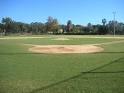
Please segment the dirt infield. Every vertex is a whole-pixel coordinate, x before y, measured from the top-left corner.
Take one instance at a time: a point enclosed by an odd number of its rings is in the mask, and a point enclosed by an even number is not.
[[[103,48],[97,46],[91,45],[42,45],[44,46],[38,45],[33,45],[33,47],[29,48],[29,51],[36,53],[50,53],[54,54],[59,53],[91,53],[100,52],[104,50]]]
[[[60,40],[64,41],[65,40],[70,40],[67,38],[56,38],[51,40]]]
[[[25,44],[26,45],[32,46],[33,47],[29,48],[29,51],[36,53],[53,53],[51,54],[60,53],[93,53],[100,52],[104,50],[101,46],[100,48],[99,45],[104,45],[115,44],[124,42],[124,40],[118,40],[120,41],[115,41],[103,43],[96,44],[82,45],[39,45]]]

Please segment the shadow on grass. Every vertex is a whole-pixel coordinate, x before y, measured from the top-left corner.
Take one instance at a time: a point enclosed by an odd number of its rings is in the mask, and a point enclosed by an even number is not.
[[[97,73],[98,74],[104,73],[102,74],[109,73],[124,73],[124,71],[108,72],[94,72],[92,71],[98,70],[105,67],[117,62],[123,59],[124,59],[124,57],[122,57],[109,63],[96,68],[88,71],[86,72],[81,72],[81,73],[77,75],[64,80],[54,83],[50,85],[46,86],[36,89],[33,90],[29,93],[36,93],[42,90],[44,90],[57,85],[68,81],[79,77],[85,74],[95,73],[93,74]],[[124,78],[123,76],[122,78]]]
[[[90,74],[101,74],[114,73],[124,73],[124,71],[108,71],[106,72],[82,72],[82,74],[88,73],[88,74],[92,73]]]
[[[17,53],[11,52],[8,52],[4,53],[0,53],[0,55],[22,55],[35,54],[51,54],[49,53],[34,53],[22,52],[15,52]],[[124,52],[97,52],[95,53],[89,53],[92,54],[99,54],[97,53],[102,54],[106,53],[111,54],[122,53],[123,55]],[[70,53],[68,54],[72,54],[74,53]],[[84,54],[86,53],[82,53],[80,54]],[[61,54],[61,53],[60,52],[60,54]],[[63,52],[63,54],[64,54],[64,53]],[[75,52],[75,54],[76,54],[76,53]],[[77,52],[77,54],[78,54],[78,53]]]
[[[12,53],[0,53],[0,55],[23,55],[36,54],[46,54],[44,53],[27,53],[29,52],[25,53],[27,52],[23,53],[24,52],[20,53],[22,52],[14,53],[10,52]]]

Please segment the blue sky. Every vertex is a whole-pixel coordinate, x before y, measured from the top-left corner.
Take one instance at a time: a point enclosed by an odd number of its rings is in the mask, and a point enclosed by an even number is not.
[[[124,0],[0,0],[0,19],[2,19],[4,17],[10,17],[14,20],[19,21],[30,23],[31,22],[37,22],[35,21],[42,22],[46,22],[48,16],[53,16],[51,17],[57,18],[60,24],[66,24],[67,20],[72,20],[72,23],[76,24],[87,25],[87,23],[91,22],[93,24],[101,24],[101,20],[104,18],[106,18],[109,22],[109,20],[113,20],[113,16],[112,12],[115,11],[116,11],[116,20],[121,21],[119,22],[124,22]]]

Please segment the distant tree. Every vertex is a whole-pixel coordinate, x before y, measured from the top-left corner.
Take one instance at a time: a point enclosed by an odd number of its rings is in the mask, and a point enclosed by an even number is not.
[[[108,30],[106,26],[106,22],[107,22],[105,18],[103,19],[102,20],[103,26],[100,26],[99,31],[101,35],[107,34],[108,32]]]
[[[4,26],[1,22],[0,24],[0,33],[3,32],[4,28]]]
[[[37,28],[39,28],[39,32],[40,34],[45,33],[46,33],[46,27],[44,23],[39,23],[39,27]]]
[[[92,24],[90,23],[87,24],[88,29],[88,33],[92,33],[93,29]]]
[[[113,21],[109,21],[107,25],[108,31],[109,34],[113,34],[113,30],[114,22]]]
[[[60,25],[60,29],[64,30],[63,31],[64,34],[66,31],[66,25]]]
[[[122,23],[118,23],[117,27],[117,31],[119,32],[116,33],[120,34],[124,34],[124,23],[120,22]]]
[[[124,24],[119,22],[115,21],[115,34],[124,34]]]
[[[114,25],[115,27],[115,33],[118,34],[124,34],[124,23],[116,21],[112,21],[114,20],[108,22],[108,23],[107,25],[107,21],[104,17],[104,19],[102,19],[102,24],[104,25],[93,25],[90,23],[87,24],[87,26],[83,26],[79,24],[78,25],[72,24],[72,21],[70,20],[67,21],[67,25],[62,25],[60,24],[59,26],[58,20],[52,17],[48,17],[47,22],[45,23],[37,22],[33,22],[29,24],[21,22],[17,22],[13,20],[9,17],[4,17],[6,18],[2,18],[0,25],[0,32],[3,36],[4,34],[6,35],[10,33],[18,33],[22,34],[29,33],[36,34],[49,33],[47,32],[52,33],[59,34],[66,33],[66,32],[70,34],[98,34],[102,35],[107,34],[112,34],[114,33],[113,29],[114,31]]]
[[[45,29],[46,31],[45,26],[43,23],[39,22],[32,22],[30,25],[31,32],[34,34],[38,34],[45,33]]]
[[[53,29],[52,29],[54,33],[57,33],[59,28],[59,24],[57,19],[54,19],[53,22]]]
[[[71,32],[73,29],[72,21],[70,20],[68,20],[67,23],[67,29],[66,27],[67,32]]]
[[[82,26],[80,25],[73,25],[73,33],[81,33],[82,30]]]
[[[58,28],[59,30],[59,25],[58,20],[53,18],[54,17],[48,17],[47,21],[46,26],[48,32],[57,32]]]
[[[32,33],[34,34],[38,34],[39,30],[39,23],[37,22],[32,22],[31,25]]]
[[[6,36],[6,33],[11,31],[11,26],[13,25],[11,25],[13,21],[12,20],[10,17],[5,17],[7,18],[2,18],[2,23],[4,26],[4,31]]]
[[[93,32],[91,33],[96,34],[98,34],[98,29],[99,29],[98,25],[93,25]]]
[[[106,21],[105,17],[104,19],[102,19],[103,26],[105,26],[107,21]]]
[[[109,34],[114,34],[114,26],[115,24],[115,29],[117,30],[115,30],[117,33],[118,26],[119,26],[117,21],[112,21],[114,20],[110,21],[109,21],[107,25]]]
[[[9,17],[5,17],[7,18],[2,18],[2,23],[4,24],[8,24],[12,22],[12,19]]]

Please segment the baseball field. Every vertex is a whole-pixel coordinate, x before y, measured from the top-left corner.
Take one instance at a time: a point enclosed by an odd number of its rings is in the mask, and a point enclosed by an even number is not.
[[[124,36],[85,36],[61,35],[56,36],[48,35],[41,35],[37,36],[1,36],[0,39],[0,93],[124,93]]]

